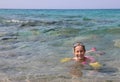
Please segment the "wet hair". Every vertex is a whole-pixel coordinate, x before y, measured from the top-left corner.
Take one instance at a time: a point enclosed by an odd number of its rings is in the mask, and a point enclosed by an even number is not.
[[[76,50],[74,49],[78,46],[82,46],[84,50],[85,51],[86,51],[85,46],[82,42],[77,42],[73,44],[74,51]]]

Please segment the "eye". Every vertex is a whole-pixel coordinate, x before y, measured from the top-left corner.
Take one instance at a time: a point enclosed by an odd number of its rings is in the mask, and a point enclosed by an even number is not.
[[[84,52],[82,49],[80,52]]]
[[[76,52],[79,53],[79,51]]]

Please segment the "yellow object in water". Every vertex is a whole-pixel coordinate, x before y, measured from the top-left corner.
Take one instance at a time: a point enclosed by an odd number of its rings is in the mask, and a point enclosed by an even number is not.
[[[67,62],[71,60],[71,58],[63,58],[63,60],[62,58],[60,62],[63,63]]]
[[[100,69],[102,65],[98,62],[96,62],[88,64],[93,67],[95,69]]]

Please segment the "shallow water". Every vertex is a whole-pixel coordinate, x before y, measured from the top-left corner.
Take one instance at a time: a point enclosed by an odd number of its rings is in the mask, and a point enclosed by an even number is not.
[[[83,69],[81,70],[83,74],[82,77],[85,82],[89,81],[89,79],[94,80],[95,78],[99,80],[100,82],[99,78],[103,78],[106,82],[118,82],[120,75],[120,59],[119,61],[120,55],[120,20],[119,21],[120,15],[120,11],[119,9],[115,10],[13,10],[7,9],[9,10],[2,10],[1,8],[0,13],[0,77],[1,81],[6,82],[14,81],[23,82],[36,82],[34,81],[41,82],[45,82],[49,80],[49,82],[62,82],[60,81],[68,82],[72,81],[72,74],[70,73],[70,69],[74,63],[72,62],[62,63],[59,61],[63,58],[69,57],[73,57],[73,55],[72,46],[74,42],[79,41],[83,42],[86,46],[87,51],[93,47],[96,47],[98,51],[105,52],[105,54],[100,56],[96,56],[95,54],[91,54],[104,66],[97,72],[92,71],[94,70],[88,69]],[[81,73],[78,69],[77,73]],[[115,81],[110,81],[113,79]],[[79,69],[79,64],[78,67]]]

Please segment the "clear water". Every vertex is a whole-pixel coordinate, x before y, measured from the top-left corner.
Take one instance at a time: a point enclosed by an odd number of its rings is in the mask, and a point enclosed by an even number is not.
[[[69,72],[69,71],[72,66],[73,62],[62,63],[59,61],[63,58],[69,57],[73,57],[73,53],[72,46],[74,42],[79,41],[83,42],[86,46],[87,51],[93,47],[96,47],[98,51],[106,52],[105,53],[105,54],[101,56],[97,57],[98,60],[103,66],[101,70],[91,75],[89,72],[93,71],[89,69],[88,70],[82,69],[83,74],[82,78],[85,78],[85,82],[87,82],[87,79],[91,78],[92,79],[97,78],[106,77],[110,79],[114,79],[118,80],[120,76],[120,36],[120,9],[98,10],[43,10],[22,10],[1,9],[0,12],[0,77],[1,81],[5,82],[13,81],[24,82],[36,82],[34,81],[40,82],[44,82],[48,81],[50,82],[55,81],[53,82],[58,82],[62,81],[69,82],[71,81],[71,76],[72,76]]]

